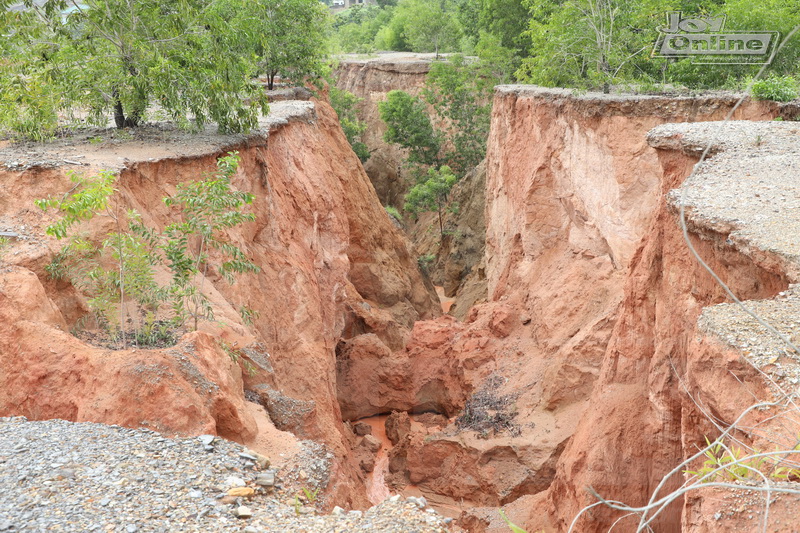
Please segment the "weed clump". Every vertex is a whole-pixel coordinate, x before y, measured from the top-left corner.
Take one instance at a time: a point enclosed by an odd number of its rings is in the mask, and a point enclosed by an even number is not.
[[[466,403],[463,413],[456,420],[456,425],[459,429],[476,431],[483,438],[505,432],[513,436],[519,435],[521,431],[520,427],[514,421],[516,414],[515,396],[511,395],[500,395],[496,393],[505,380],[498,376],[491,376],[483,385]]]

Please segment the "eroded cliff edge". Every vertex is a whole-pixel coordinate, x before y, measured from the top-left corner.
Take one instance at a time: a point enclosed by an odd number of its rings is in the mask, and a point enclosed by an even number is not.
[[[314,473],[328,502],[357,507],[366,504],[359,468],[354,463],[336,395],[337,342],[366,335],[379,345],[402,350],[413,322],[440,314],[435,295],[421,277],[408,242],[389,220],[360,164],[343,135],[332,109],[323,102],[276,102],[260,131],[248,136],[187,135],[165,130],[95,145],[81,139],[21,150],[8,144],[1,149],[7,166],[0,174],[0,227],[17,235],[3,257],[0,291],[0,413],[41,419],[58,418],[150,427],[168,433],[189,434],[210,433],[257,446],[260,429],[245,398],[265,404],[272,420],[259,422],[325,443],[334,457],[327,472]],[[208,292],[217,319],[168,349],[111,351],[79,341],[68,332],[86,311],[85,301],[70,286],[50,280],[43,269],[61,245],[43,234],[52,217],[35,208],[32,200],[69,191],[68,169],[88,173],[107,167],[120,171],[114,201],[138,210],[146,224],[162,229],[173,215],[160,198],[174,194],[176,183],[199,178],[214,167],[217,156],[236,149],[243,158],[233,186],[254,194],[256,220],[229,235],[261,268],[261,273],[244,276],[231,286],[217,276]],[[240,348],[258,371],[256,377],[245,376],[215,342],[217,336]],[[251,327],[237,313],[243,304],[260,314]],[[107,221],[98,220],[84,229],[92,236],[101,235]]]
[[[752,403],[780,399],[771,381],[790,377],[785,390],[793,391],[794,357],[780,342],[742,317],[735,306],[708,307],[728,300],[725,292],[691,256],[677,222],[677,201],[686,201],[690,238],[700,254],[741,299],[779,298],[772,304],[752,304],[788,335],[794,329],[793,294],[787,287],[796,281],[795,213],[792,206],[796,199],[796,125],[745,121],[731,124],[708,123],[661,126],[638,138],[642,151],[628,152],[629,160],[648,164],[655,187],[639,201],[655,201],[638,228],[638,239],[599,242],[609,245],[609,261],[615,250],[628,250],[626,272],[613,290],[621,299],[604,349],[587,405],[557,465],[551,486],[545,493],[516,501],[510,508],[530,530],[547,529],[566,530],[581,509],[597,501],[588,487],[607,498],[635,506],[645,504],[663,477],[733,421]],[[746,531],[759,527],[756,518],[764,512],[756,497],[733,504],[717,493],[707,500],[699,490],[675,501],[651,524],[657,531]],[[774,446],[777,441],[791,450],[797,427],[796,412],[774,409],[764,414],[753,414],[741,424],[748,429],[735,436],[756,449]],[[605,531],[626,513],[599,506],[584,514],[576,526],[578,531]],[[713,156],[680,192],[669,192],[680,186],[710,142]],[[738,118],[767,119],[778,107],[746,107]],[[680,487],[685,478],[680,471],[660,490],[660,497]],[[633,116],[664,104],[652,99],[627,112]],[[576,106],[621,105],[612,98],[601,98],[592,102],[570,102]],[[756,354],[757,366],[768,366],[779,377],[765,377],[749,363]],[[776,522],[791,516],[791,503],[773,516]],[[631,168],[624,174],[639,181],[647,170]],[[617,526],[633,530],[638,518],[629,516]],[[580,200],[580,213],[592,212],[591,201]],[[551,204],[570,194],[543,195]],[[604,207],[625,196],[605,195]],[[610,165],[595,165],[593,175],[601,175]],[[591,230],[603,234],[607,218]],[[628,128],[616,127],[611,131],[630,133]],[[622,221],[633,212],[610,218]],[[602,198],[607,187],[592,192]],[[613,121],[605,111],[600,122]],[[542,226],[551,234],[553,223]],[[627,234],[613,230],[619,238]]]

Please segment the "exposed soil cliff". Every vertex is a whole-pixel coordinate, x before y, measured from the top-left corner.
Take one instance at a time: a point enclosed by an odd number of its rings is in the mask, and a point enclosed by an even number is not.
[[[408,243],[387,216],[359,162],[350,149],[331,109],[322,102],[276,102],[262,132],[247,136],[187,136],[171,131],[143,131],[130,140],[87,145],[85,139],[63,140],[49,146],[1,147],[7,168],[0,175],[0,229],[19,234],[3,257],[0,351],[0,413],[149,426],[171,433],[216,433],[235,440],[258,443],[257,428],[242,389],[253,389],[248,398],[262,402],[279,428],[324,442],[336,456],[328,479],[316,480],[328,491],[329,503],[360,505],[366,503],[357,465],[350,464],[348,437],[336,398],[337,342],[366,336],[385,349],[403,349],[410,328],[416,320],[435,317],[441,312],[431,286],[424,284]],[[81,297],[69,287],[49,280],[43,269],[61,244],[43,234],[52,217],[33,207],[33,199],[70,190],[66,170],[90,171],[110,167],[120,171],[115,202],[139,210],[145,223],[160,229],[174,216],[159,199],[174,194],[176,183],[196,179],[213,168],[217,156],[236,149],[243,159],[233,185],[257,196],[252,208],[257,220],[229,235],[263,270],[244,276],[232,287],[215,274],[207,293],[214,307],[216,323],[205,323],[200,332],[185,337],[174,349],[111,351],[86,344],[66,332],[86,309]],[[255,377],[244,376],[212,339],[219,336],[240,347],[259,371]],[[244,324],[237,311],[243,304],[260,314],[251,328]],[[100,221],[85,228],[93,233],[103,229]]]
[[[683,140],[683,132],[712,131],[720,126],[709,124],[658,128],[647,138],[645,131],[663,120],[705,120],[722,118],[733,102],[729,99],[618,99],[611,97],[563,101],[558,93],[499,88],[498,99],[506,98],[519,112],[503,117],[497,105],[487,175],[487,270],[491,298],[522,302],[538,325],[536,337],[550,364],[545,378],[551,389],[565,383],[577,357],[583,364],[582,388],[570,390],[574,402],[589,399],[559,461],[548,494],[523,498],[510,507],[511,516],[534,531],[542,527],[566,530],[580,509],[597,501],[587,487],[608,498],[635,506],[644,504],[664,475],[719,431],[706,418],[709,413],[724,427],[757,399],[772,398],[766,383],[741,356],[698,330],[697,319],[704,307],[726,300],[724,292],[690,255],[677,226],[675,209],[667,202],[667,193],[689,175],[709,135]],[[777,185],[755,169],[764,160],[741,155],[722,180],[709,183],[713,170],[692,181],[693,190],[705,191],[707,205],[695,200],[690,223],[693,241],[702,256],[742,299],[765,298],[776,295],[795,280],[795,267],[785,268],[786,260],[774,257],[774,243],[759,243],[734,228],[749,227],[744,213],[752,212],[758,227],[763,227],[766,205],[748,209],[741,203],[754,194],[753,184],[795,190],[792,184]],[[778,130],[793,129],[776,123],[744,124],[734,142],[745,148],[768,138],[779,139],[766,153],[787,153]],[[577,524],[578,531],[606,531],[623,513],[601,506],[585,514]],[[679,499],[652,523],[657,531],[680,531],[683,499]],[[764,119],[780,112],[776,105],[745,103],[736,118]],[[551,148],[538,123],[560,130],[564,139],[580,138],[581,143]],[[697,497],[686,507],[683,524],[687,527],[699,519]],[[516,157],[511,173],[507,154],[544,154],[521,165]],[[525,128],[515,124],[539,109],[548,114]],[[663,487],[661,495],[677,488],[684,480],[680,473]],[[774,227],[785,222],[787,213],[776,206]],[[761,427],[768,415],[746,421],[747,427]],[[588,266],[602,256],[606,271]],[[723,214],[705,206],[720,203],[728,208]],[[634,517],[618,526],[632,529]],[[591,351],[578,341],[591,338]],[[583,295],[563,298],[577,288]],[[537,149],[525,149],[524,142],[534,143]],[[540,106],[543,98],[552,100],[549,106]],[[548,508],[550,521],[540,511]],[[593,310],[591,302],[603,303]]]
[[[591,412],[620,421],[645,405],[636,397],[647,389],[629,390],[617,400],[626,408],[606,413],[595,382],[604,375],[603,363],[625,331],[635,346],[646,345],[648,336],[669,338],[695,321],[689,308],[654,331],[653,313],[640,303],[660,285],[648,274],[667,261],[677,261],[689,276],[688,258],[677,256],[631,270],[642,261],[641,243],[659,241],[650,237],[654,226],[666,225],[664,195],[691,167],[691,162],[676,162],[666,170],[657,150],[646,142],[649,129],[669,121],[722,120],[737,101],[732,95],[686,98],[589,95],[575,98],[565,91],[508,86],[497,89],[488,157],[486,183],[486,269],[489,303],[473,308],[464,324],[438,322],[417,325],[406,353],[394,353],[394,361],[410,360],[425,371],[403,386],[420,391],[425,383],[442,382],[449,389],[466,391],[460,397],[450,394],[435,407],[447,416],[478,397],[489,407],[488,416],[498,421],[511,414],[512,425],[479,429],[466,421],[450,424],[439,433],[412,434],[395,454],[394,468],[406,472],[407,479],[436,494],[474,505],[502,505],[545,490],[556,479],[551,501],[557,517],[571,517],[575,509],[560,503],[568,491],[581,496],[584,485],[570,482],[583,469],[582,462],[558,478],[555,473],[566,470],[565,449],[605,456],[606,445],[622,452],[639,442],[629,434],[610,440],[579,441],[578,428],[597,431],[599,419],[583,427],[581,420]],[[743,279],[754,279],[749,295],[766,295],[786,285],[782,275],[756,277],[757,269],[744,260],[738,267]],[[750,102],[737,110],[737,118],[768,119],[779,113],[775,105]],[[381,412],[381,397],[363,390],[352,397],[362,396],[375,413]],[[702,288],[697,309],[719,297],[712,285]],[[639,367],[631,376],[658,378]],[[612,483],[616,478],[600,470],[599,480]],[[644,295],[634,295],[633,286],[639,278]],[[480,395],[487,382],[495,400]],[[607,430],[614,436],[622,425],[614,425]],[[637,482],[629,473],[617,479]],[[642,314],[628,318],[629,307]],[[464,523],[479,529],[479,524],[466,519]],[[666,246],[679,247],[677,239]],[[679,431],[668,438],[680,439]]]

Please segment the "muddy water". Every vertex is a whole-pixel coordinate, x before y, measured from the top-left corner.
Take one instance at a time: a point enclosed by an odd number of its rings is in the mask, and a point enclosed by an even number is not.
[[[438,297],[441,304],[442,311],[445,313],[449,313],[450,309],[455,301],[455,298],[445,296],[444,288],[441,286],[435,286],[436,292]]]
[[[382,445],[376,456],[375,466],[373,472],[369,473],[367,477],[367,496],[371,504],[377,505],[390,496],[391,493],[386,483],[386,478],[388,475],[388,452],[393,445],[386,435],[385,424],[388,415],[381,415],[360,420],[370,425],[372,429],[372,435],[378,439]]]

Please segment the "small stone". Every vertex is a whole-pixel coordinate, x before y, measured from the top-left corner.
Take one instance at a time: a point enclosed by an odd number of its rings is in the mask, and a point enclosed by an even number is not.
[[[135,533],[138,529],[138,527],[134,524],[128,524],[126,527],[126,531],[129,533]]]
[[[238,477],[234,476],[229,476],[225,481],[225,485],[228,487],[244,487],[246,484],[244,480]]]
[[[250,526],[246,526],[243,531],[246,533],[258,533],[258,529],[256,527]]]
[[[362,511],[356,510],[353,510],[349,511],[348,515],[355,518],[359,518],[363,515]]]
[[[258,463],[259,469],[264,469],[269,468],[270,464],[271,464],[269,458],[263,455],[256,453],[255,452],[256,460],[257,465]]]
[[[377,438],[370,434],[371,435],[365,435],[362,440],[361,445],[372,453],[376,453],[382,446],[381,442]]]
[[[335,506],[331,512],[332,515],[337,516],[344,516],[347,512],[342,508],[338,506]]]
[[[269,487],[273,487],[275,484],[275,472],[270,470],[258,475],[256,478],[255,483],[260,486]]]
[[[188,493],[188,497],[190,498],[197,499],[202,497],[203,495],[202,491],[198,490],[193,490]]]
[[[0,521],[0,531],[5,531],[10,530],[15,527],[14,526],[11,522],[7,520],[2,520],[4,521]]]
[[[250,460],[255,462],[256,460],[256,456],[250,453],[248,449],[244,451],[239,453],[239,457]]]
[[[360,436],[371,435],[372,433],[372,427],[368,424],[364,422],[356,422],[353,426],[353,430],[356,435]]]
[[[111,503],[111,499],[109,498],[104,498],[100,500],[99,504],[104,507],[109,505]]]
[[[394,503],[400,501],[401,497],[401,495],[399,494],[395,494],[389,498],[389,501]]]
[[[255,493],[255,489],[248,487],[235,487],[228,490],[227,493],[228,496],[239,497],[252,497]]]
[[[253,513],[249,507],[245,506],[238,506],[233,512],[234,516],[241,519],[244,519],[252,517]]]
[[[215,436],[211,435],[200,435],[198,438],[205,447],[209,446],[213,443],[216,438]]]

